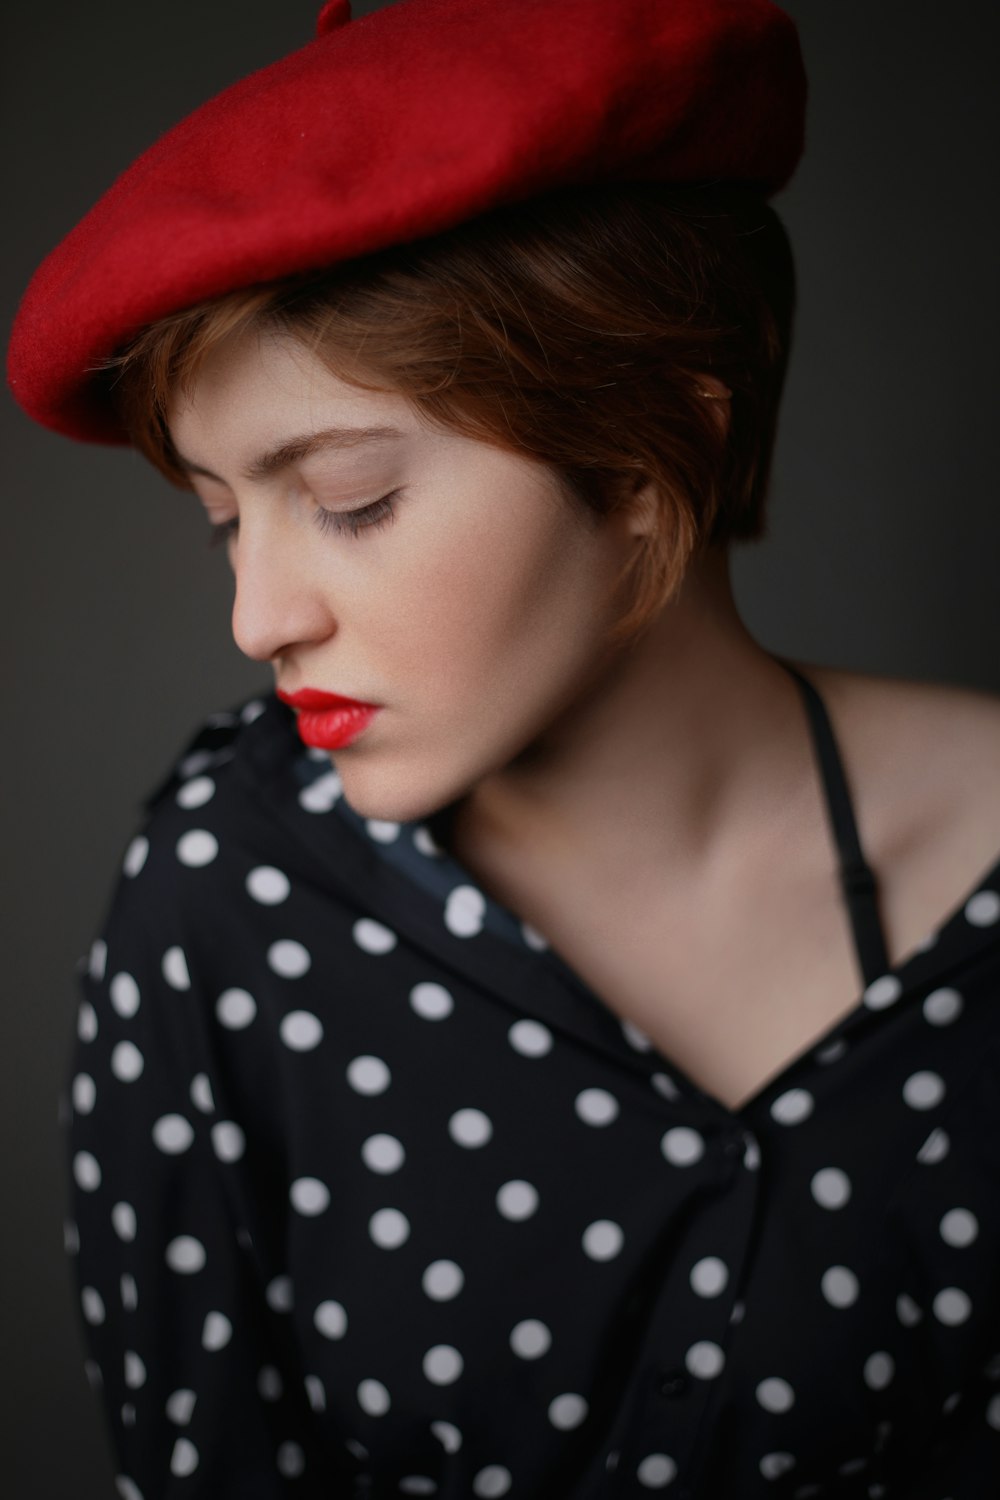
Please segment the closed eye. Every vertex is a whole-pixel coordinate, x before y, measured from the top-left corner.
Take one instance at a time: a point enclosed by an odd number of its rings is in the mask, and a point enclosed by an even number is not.
[[[355,537],[362,531],[371,527],[379,528],[392,522],[395,516],[395,508],[391,502],[401,492],[397,489],[365,506],[354,510],[335,512],[319,506],[314,513],[313,519],[323,533],[334,532]],[[213,524],[210,531],[209,546],[214,547],[224,543],[238,531],[238,518],[233,518],[224,522]]]

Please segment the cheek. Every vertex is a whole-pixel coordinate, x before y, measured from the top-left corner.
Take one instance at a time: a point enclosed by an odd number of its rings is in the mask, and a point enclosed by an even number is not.
[[[514,693],[546,692],[546,684],[589,659],[601,627],[601,590],[607,586],[602,555],[592,536],[554,506],[551,498],[534,496],[521,503],[497,504],[491,512],[466,512],[464,523],[414,540],[372,616],[373,638],[381,642],[393,672],[397,666],[423,700],[487,695],[494,703]]]

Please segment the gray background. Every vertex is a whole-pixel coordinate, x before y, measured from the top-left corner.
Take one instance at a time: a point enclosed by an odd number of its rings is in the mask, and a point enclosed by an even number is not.
[[[800,274],[800,316],[779,441],[768,539],[734,553],[734,581],[745,620],[766,648],[810,661],[1000,690],[999,520],[994,473],[997,389],[996,22],[995,0],[793,0],[812,86],[807,151],[793,186],[774,201],[791,231]],[[2,1373],[0,1487],[17,1500],[111,1500],[111,1469],[98,1408],[82,1373],[83,1349],[62,1241],[65,1181],[55,1114],[76,1013],[75,966],[93,938],[142,797],[204,716],[272,683],[269,672],[241,657],[229,637],[230,578],[221,552],[209,554],[196,505],[127,451],[76,444],[34,427],[7,398],[3,406],[5,509],[2,602],[6,715],[3,755],[7,1007],[0,1094],[3,1117],[0,1259]],[[32,269],[138,152],[208,95],[310,38],[319,0],[179,0],[153,7],[126,0],[52,0],[6,10],[5,328]]]

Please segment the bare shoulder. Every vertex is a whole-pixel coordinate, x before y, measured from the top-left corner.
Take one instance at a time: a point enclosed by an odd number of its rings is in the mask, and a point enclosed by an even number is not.
[[[885,851],[903,850],[917,843],[955,843],[964,850],[964,858],[974,869],[978,857],[985,863],[1000,852],[1000,694],[985,689],[938,681],[900,678],[794,661],[815,686],[825,701],[856,801],[859,822]]]

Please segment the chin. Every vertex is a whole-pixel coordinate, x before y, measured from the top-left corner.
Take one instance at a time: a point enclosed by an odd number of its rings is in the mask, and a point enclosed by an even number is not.
[[[453,783],[432,787],[422,782],[409,766],[397,777],[387,774],[383,762],[378,769],[350,763],[350,758],[331,753],[331,763],[340,777],[343,799],[360,818],[397,823],[418,823],[430,817],[462,795],[466,788]]]

